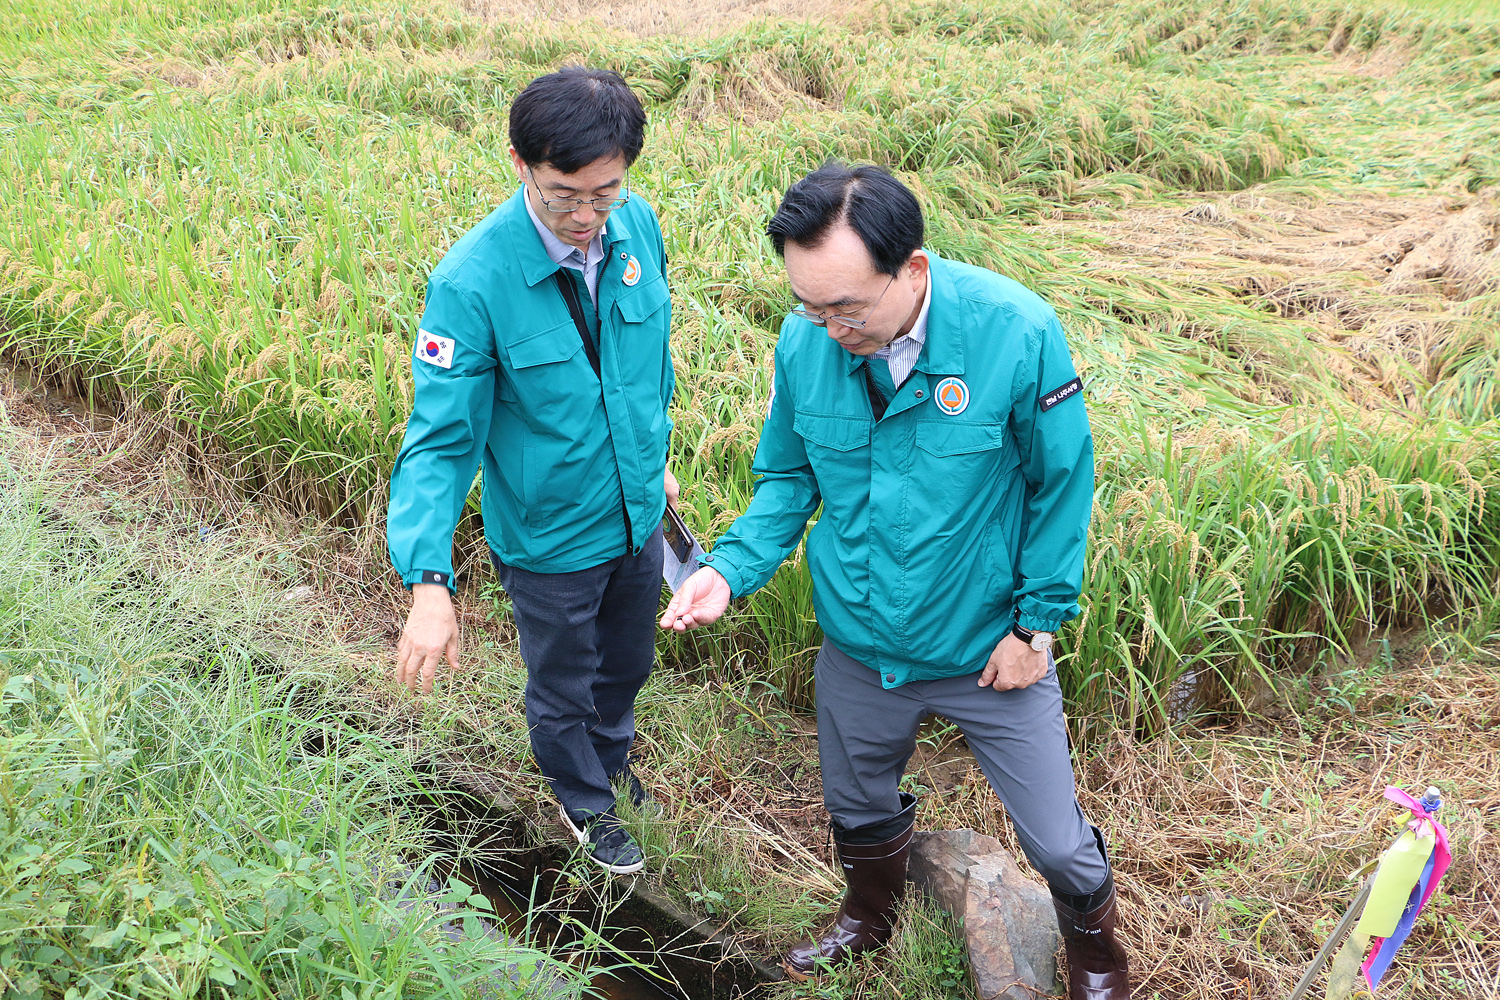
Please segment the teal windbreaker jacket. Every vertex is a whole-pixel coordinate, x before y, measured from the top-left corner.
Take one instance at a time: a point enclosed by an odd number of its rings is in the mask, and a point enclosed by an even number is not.
[[[801,540],[807,522],[822,503],[822,512],[806,540],[816,613],[823,631],[841,651],[879,671],[885,687],[979,671],[1015,620],[1028,629],[1050,631],[1077,614],[1093,490],[1093,445],[1081,387],[1056,313],[1033,292],[994,272],[930,255],[933,288],[925,343],[915,369],[893,398],[883,418],[875,422],[859,358],[843,349],[822,328],[790,315],[784,320],[775,355],[774,394],[754,458],[755,496],[706,557],[739,597],[762,587]]]
[[[637,195],[610,214],[605,231],[605,255],[598,274],[598,346],[602,376],[596,376],[553,274],[560,269],[548,256],[519,191],[452,247],[431,275],[413,356],[414,406],[392,474],[387,534],[390,557],[404,583],[452,583],[452,538],[477,469],[482,469],[481,510],[487,541],[503,563],[536,572],[559,573],[588,568],[642,547],[659,524],[666,503],[662,486],[671,424],[667,409],[676,383],[669,351],[670,307],[663,238],[654,211]],[[580,280],[578,288],[584,310],[592,307]]]

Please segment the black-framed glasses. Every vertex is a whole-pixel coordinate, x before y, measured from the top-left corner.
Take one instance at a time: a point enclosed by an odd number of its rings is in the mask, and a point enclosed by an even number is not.
[[[529,169],[526,175],[536,189],[541,203],[547,211],[558,214],[566,214],[574,212],[587,205],[597,212],[603,213],[618,209],[629,201],[630,193],[627,187],[623,184],[620,192],[611,199],[599,198],[590,199],[562,198],[549,199],[544,195]],[[600,202],[606,202],[601,206]]]
[[[826,326],[830,323],[835,323],[853,329],[862,329],[867,325],[867,320],[850,318],[837,314],[815,313],[799,306],[791,310],[792,314],[801,317],[818,326]],[[887,284],[875,301],[864,312],[873,312],[893,283],[896,275],[892,275]]]

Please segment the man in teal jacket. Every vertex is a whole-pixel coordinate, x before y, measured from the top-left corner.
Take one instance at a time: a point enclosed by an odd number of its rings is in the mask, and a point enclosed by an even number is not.
[[[897,789],[923,717],[940,714],[958,725],[1005,806],[1027,856],[1050,884],[1067,946],[1074,1000],[1120,1000],[1128,995],[1126,954],[1115,938],[1115,891],[1102,835],[1085,820],[1077,801],[1051,641],[1060,624],[1077,614],[1093,488],[1092,442],[1082,391],[1057,315],[1038,296],[999,274],[937,257],[921,248],[924,224],[915,197],[882,169],[829,164],[792,186],[768,228],[800,306],[784,321],[776,353],[773,395],[754,461],[755,497],[669,604],[660,624],[681,630],[714,621],[731,600],[762,587],[801,540],[807,520],[823,507],[806,543],[816,612],[826,638],[815,665],[820,757],[825,801],[849,886],[834,929],[791,950],[783,964],[796,979],[815,974],[821,965],[885,943],[904,884],[917,800]]]
[[[432,273],[413,358],[415,404],[392,476],[387,538],[393,564],[415,597],[398,652],[397,679],[428,692],[441,658],[457,667],[458,629],[452,605],[454,531],[478,469],[482,469],[482,517],[490,553],[509,596],[527,670],[526,714],[534,757],[559,800],[561,816],[593,860],[615,874],[641,870],[644,856],[615,816],[616,783],[641,805],[646,793],[628,767],[636,696],[652,667],[662,568],[661,519],[678,486],[666,466],[674,376],[669,347],[670,306],[663,239],[653,209],[627,188],[626,173],[642,148],[646,114],[622,78],[611,72],[573,67],[534,80],[513,102],[510,119],[511,155],[521,185],[516,194],[455,244]]]

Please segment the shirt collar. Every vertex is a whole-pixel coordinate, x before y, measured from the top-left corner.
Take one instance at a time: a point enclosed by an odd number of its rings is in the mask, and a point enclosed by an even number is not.
[[[532,205],[523,185],[521,195],[527,211],[534,225],[549,258],[559,266],[576,255],[583,257],[585,267],[598,262],[603,257],[603,246],[608,226],[607,221],[589,243],[586,254],[577,248],[561,242],[545,225]]]

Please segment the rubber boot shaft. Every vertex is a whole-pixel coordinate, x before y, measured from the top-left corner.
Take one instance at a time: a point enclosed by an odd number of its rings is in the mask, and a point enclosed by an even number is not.
[[[1111,873],[1100,888],[1086,895],[1053,894],[1054,906],[1065,945],[1069,975],[1069,1000],[1129,1000],[1130,992],[1127,954],[1116,936],[1117,895]]]
[[[805,941],[790,950],[784,958],[783,966],[793,979],[804,980],[819,973],[822,965],[843,961],[886,944],[891,936],[897,908],[905,892],[908,862],[914,833],[915,801],[914,797],[901,814],[908,817],[904,829],[888,840],[875,844],[849,844],[836,840],[837,854],[846,879],[846,891],[832,928],[819,939]]]

